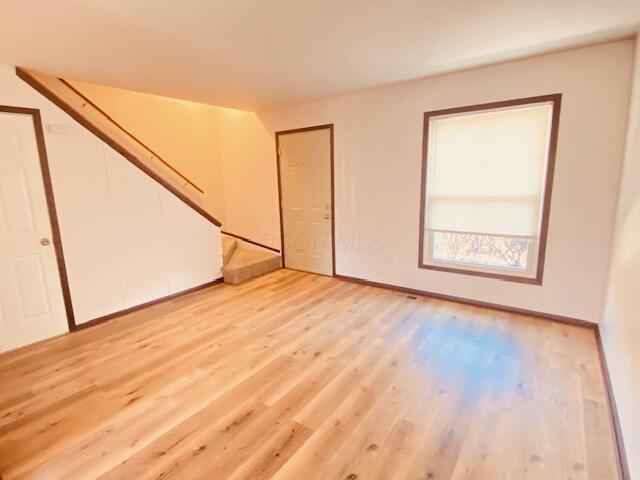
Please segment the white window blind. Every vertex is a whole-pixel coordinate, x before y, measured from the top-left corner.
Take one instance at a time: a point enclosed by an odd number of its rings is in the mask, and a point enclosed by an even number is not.
[[[542,202],[544,193],[553,109],[552,101],[535,104],[429,118],[425,223],[426,230],[462,232],[519,237],[537,237],[539,233]]]

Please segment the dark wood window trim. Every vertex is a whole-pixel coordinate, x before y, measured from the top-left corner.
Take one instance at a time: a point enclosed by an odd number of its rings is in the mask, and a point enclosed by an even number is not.
[[[421,185],[419,231],[419,250],[418,267],[423,269],[485,277],[521,283],[542,285],[549,220],[558,133],[560,111],[562,94],[547,95],[524,98],[431,111],[424,113]],[[512,275],[453,267],[430,265],[424,263],[424,250],[425,246],[424,223],[426,192],[426,185],[428,162],[428,150],[429,120],[433,117],[515,106],[520,106],[551,101],[553,107],[552,120],[548,156],[548,160],[543,201],[540,235],[538,245],[538,260],[536,268],[536,276],[531,278]]]
[[[279,136],[283,135],[323,129],[329,129],[330,135],[330,179],[331,222],[332,261],[332,272],[335,277],[336,273],[335,244],[335,203],[334,199],[335,195],[334,160],[334,124],[324,124],[315,126],[279,131],[275,132],[277,177],[278,185],[278,196],[280,223],[282,265],[285,266],[284,229],[283,222],[282,199],[280,160]]]

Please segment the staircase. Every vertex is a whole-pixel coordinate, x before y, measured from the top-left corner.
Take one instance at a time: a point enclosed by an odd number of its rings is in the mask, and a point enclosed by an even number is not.
[[[267,273],[277,269],[281,268],[281,256],[258,247],[254,247],[242,241],[227,235],[223,235],[222,240],[223,262],[222,271],[225,283],[238,284],[250,279]]]
[[[118,153],[172,193],[192,209],[218,227],[222,224],[202,207],[204,191],[117,122],[97,105],[66,81],[52,76],[17,67],[16,74]],[[228,235],[222,235],[223,259],[222,273],[225,281],[232,284],[237,284],[266,273],[281,268],[281,256],[266,249]],[[220,230],[216,229],[216,235],[220,235]]]
[[[203,206],[204,191],[151,149],[123,127],[104,111],[65,80],[46,74],[17,67],[16,74],[24,81],[47,98],[83,126],[113,149],[174,194],[191,208],[199,213],[217,226],[222,224],[207,211]]]

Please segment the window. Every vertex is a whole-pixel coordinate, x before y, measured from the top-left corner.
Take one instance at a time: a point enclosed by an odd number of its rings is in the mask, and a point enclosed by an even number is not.
[[[423,268],[485,276],[541,285],[561,95],[557,94],[424,113],[424,139],[419,266]]]

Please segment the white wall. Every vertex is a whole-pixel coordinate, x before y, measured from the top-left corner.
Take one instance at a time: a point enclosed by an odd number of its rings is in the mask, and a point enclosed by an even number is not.
[[[0,65],[0,104],[40,109],[45,130],[45,138],[76,322],[80,323],[173,293],[203,284],[221,277],[221,255],[220,230],[110,148],[16,76],[13,67]],[[55,134],[46,131],[49,125],[60,126],[64,132]]]
[[[269,218],[267,232],[278,229],[277,190],[263,188],[263,178],[275,178],[276,163],[273,136],[275,131],[329,123],[335,123],[336,263],[339,274],[444,294],[577,318],[597,322],[602,312],[627,117],[634,41],[626,40],[439,76],[322,101],[259,113],[244,121],[245,137],[253,139],[270,132],[270,141],[260,141],[260,152],[255,144],[242,160],[248,172],[255,166],[257,175],[248,179],[225,169],[225,189],[228,196],[241,187],[245,213],[241,219],[228,209],[228,221],[234,223],[238,234],[248,236],[250,213],[260,218]],[[563,93],[557,157],[543,286],[536,286],[471,276],[418,269],[418,246],[422,118],[426,111],[551,93]]]
[[[276,248],[280,246],[280,234],[277,180],[274,134],[264,126],[254,113],[232,109],[218,108],[218,132],[226,206],[226,217],[222,227],[224,231],[240,235],[262,244]]]
[[[607,298],[601,330],[605,352],[623,433],[631,476],[631,478],[640,478],[640,413],[638,407],[640,400],[640,49],[636,48],[633,94],[630,114],[625,157],[620,192]]]

